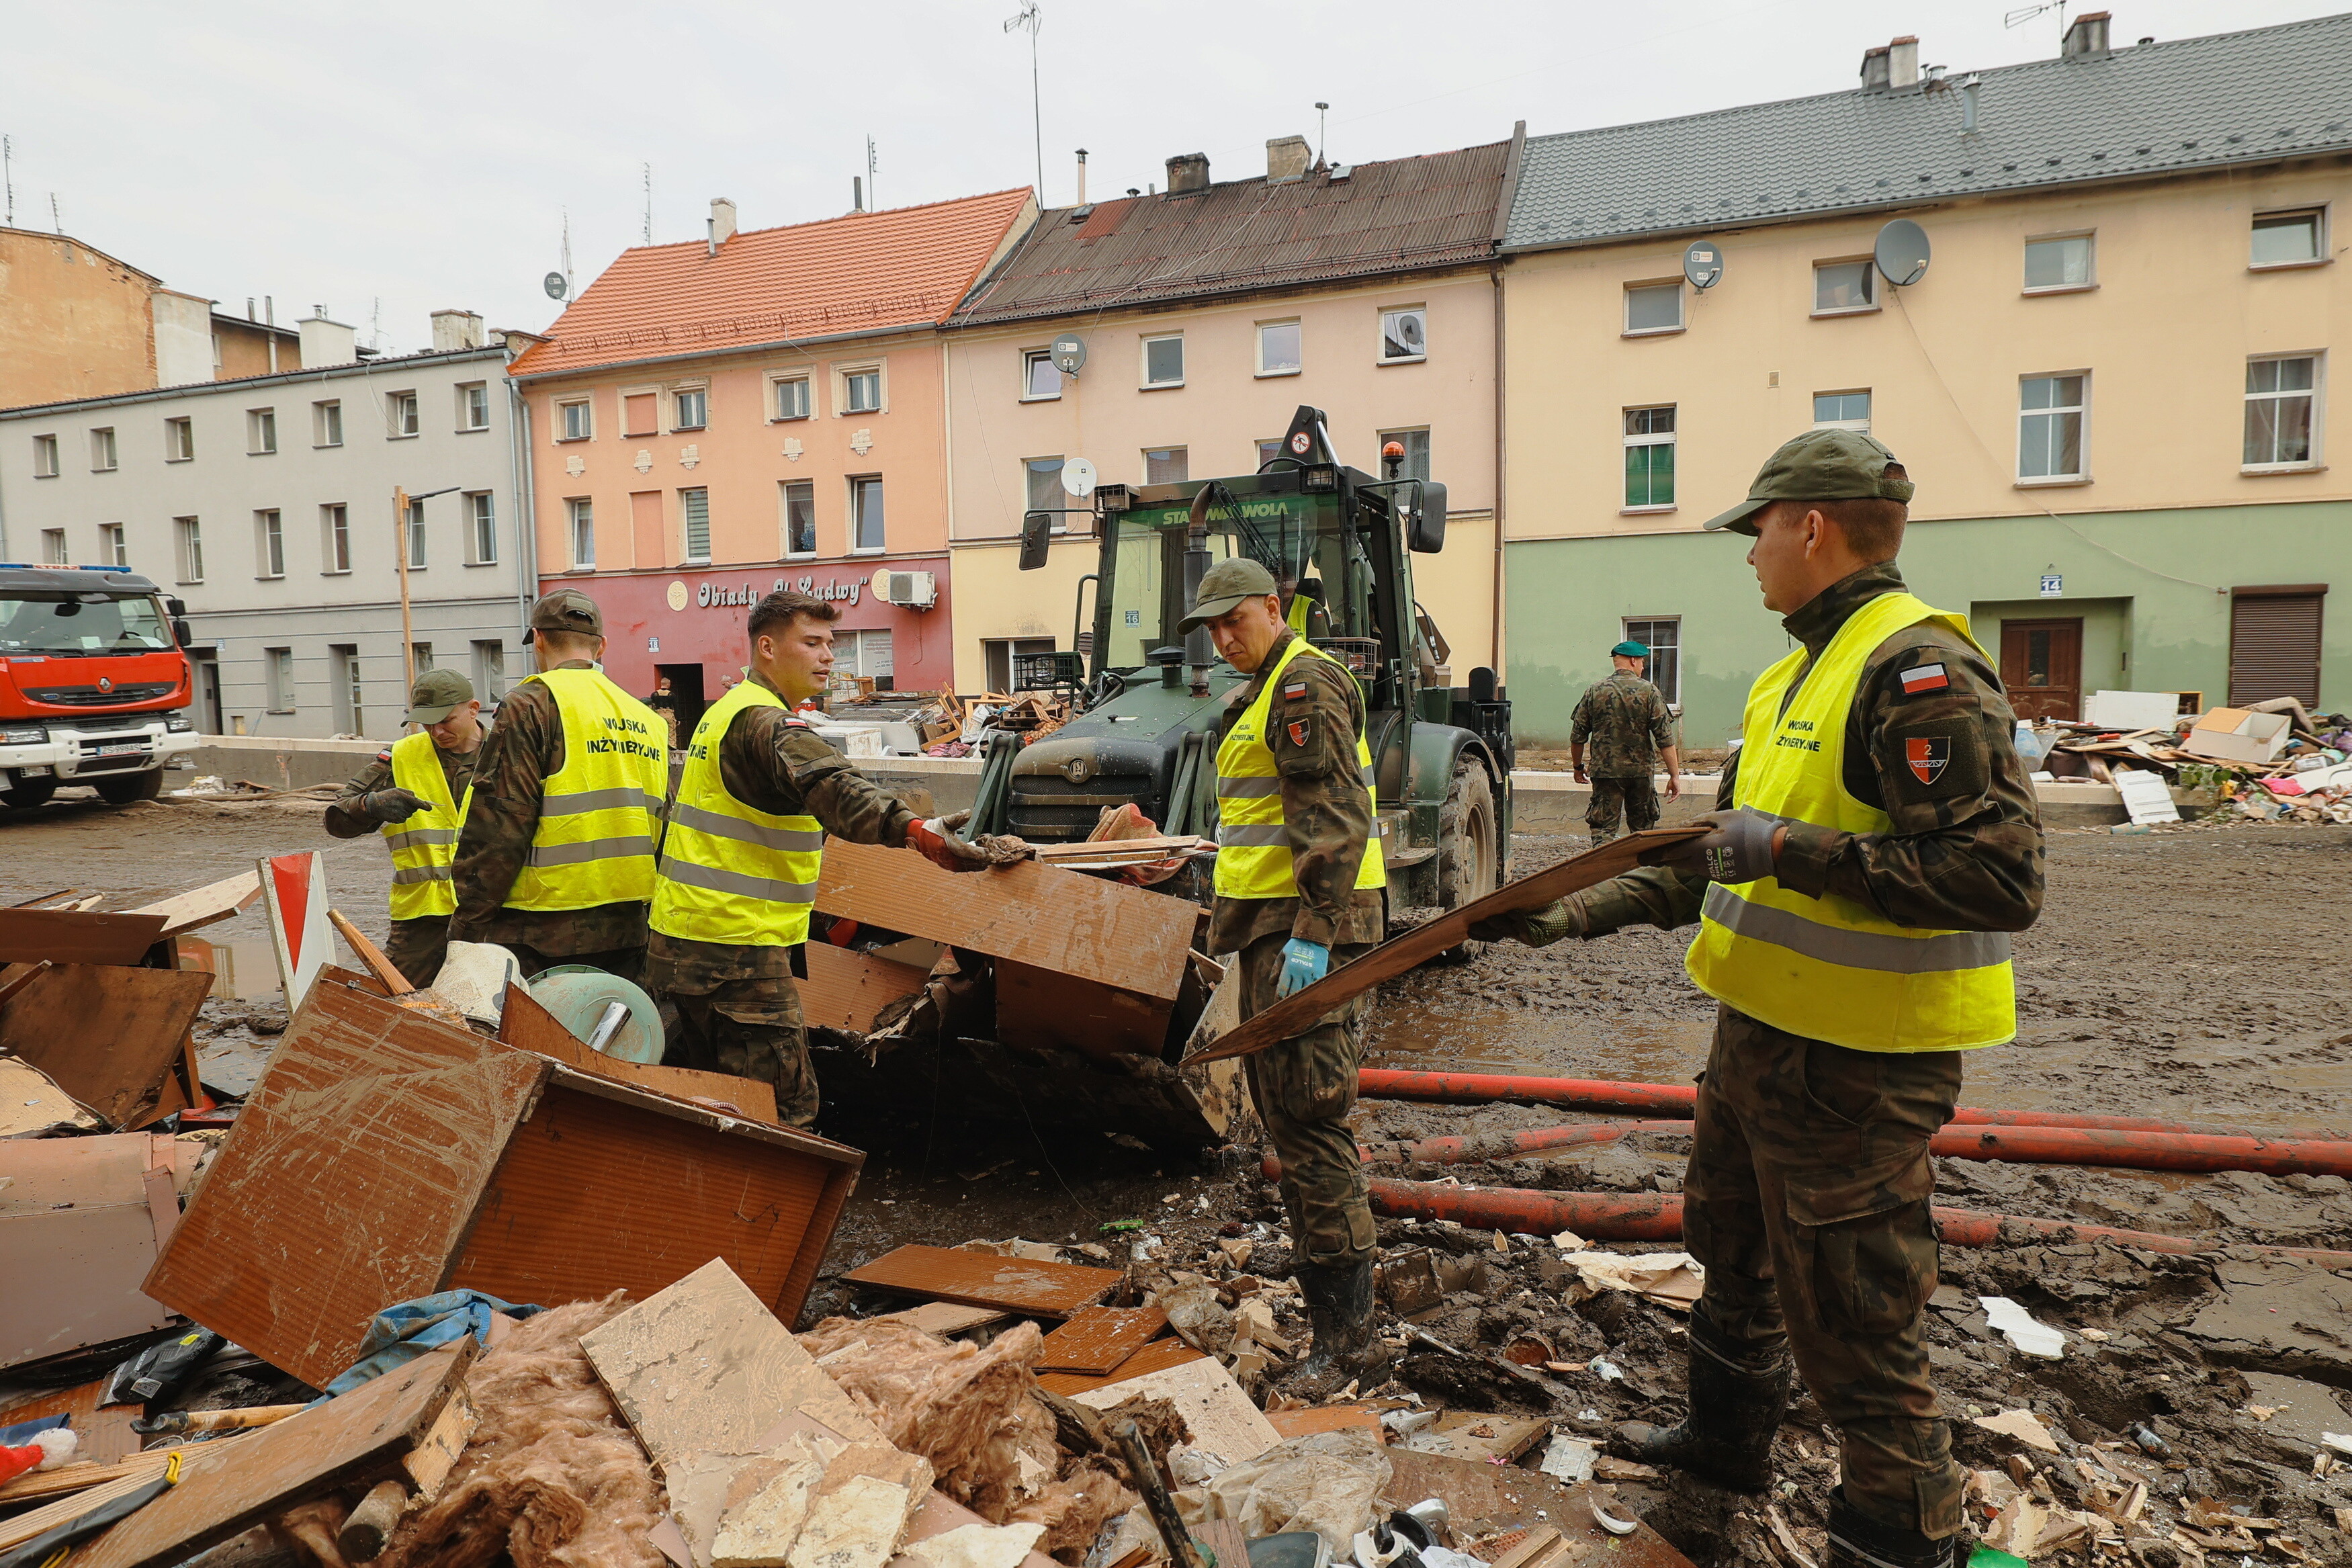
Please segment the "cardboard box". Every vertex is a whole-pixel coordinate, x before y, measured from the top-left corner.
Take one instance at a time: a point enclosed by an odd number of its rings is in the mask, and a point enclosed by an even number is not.
[[[2182,749],[2194,755],[2222,761],[2259,765],[2272,762],[2283,752],[2290,737],[2291,718],[2281,713],[2261,713],[2219,707],[2203,714],[2182,744]]]

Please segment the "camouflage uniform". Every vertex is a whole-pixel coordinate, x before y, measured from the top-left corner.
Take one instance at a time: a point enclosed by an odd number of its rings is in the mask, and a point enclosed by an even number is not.
[[[793,947],[703,942],[650,931],[647,984],[675,1020],[670,1034],[672,1064],[760,1079],[774,1085],[781,1117],[790,1124],[810,1126],[819,1109],[818,1087],[808,1059],[803,1016],[792,976]],[[772,816],[814,816],[828,833],[854,843],[903,846],[916,814],[865,777],[826,741],[804,726],[789,723],[785,709],[754,705],[739,711],[719,744],[720,781],[736,801]],[[773,691],[774,686],[755,671],[747,678]]]
[[[447,941],[448,916],[390,921],[384,955],[404,976],[418,986],[431,985],[443,963]],[[324,825],[331,837],[346,839],[362,837],[378,832],[383,825],[360,809],[360,796],[394,786],[390,751],[387,747],[344,787],[325,811]],[[453,802],[462,803],[482,752],[479,743],[474,750],[459,753],[435,748]]]
[[[1661,811],[1654,778],[1662,751],[1675,745],[1671,716],[1657,687],[1632,671],[1619,669],[1587,689],[1573,710],[1571,742],[1588,746],[1584,770],[1591,782],[1591,797],[1586,818],[1593,845],[1608,842],[1617,835],[1621,806],[1628,830],[1639,832],[1656,826]]]
[[[474,768],[475,796],[460,833],[452,869],[457,908],[448,923],[447,940],[498,943],[513,951],[526,977],[555,964],[587,964],[636,982],[644,977],[646,904],[634,900],[567,911],[528,910],[505,907],[505,900],[528,857],[541,814],[543,782],[563,767],[565,742],[562,718],[552,692],[543,682],[525,679],[508,692]],[[567,660],[557,668],[593,668],[587,660]]]
[[[1277,762],[1278,787],[1299,897],[1276,899],[1216,899],[1209,938],[1213,953],[1237,953],[1240,1011],[1246,1019],[1274,1004],[1284,944],[1294,937],[1328,946],[1335,971],[1381,941],[1384,920],[1383,890],[1353,887],[1373,826],[1373,804],[1357,761],[1356,742],[1362,721],[1362,697],[1353,676],[1331,660],[1301,656],[1285,669],[1286,684],[1305,683],[1305,697],[1275,697],[1266,731]],[[1364,1173],[1346,1117],[1352,1107],[1369,998],[1359,997],[1305,1033],[1244,1058],[1252,1099],[1283,1163],[1282,1188],[1299,1256],[1318,1266],[1345,1268],[1374,1257],[1376,1239]],[[1268,651],[1256,677],[1230,698],[1219,739],[1257,698],[1295,632],[1285,631]],[[1288,738],[1293,722],[1303,723],[1304,744]]]

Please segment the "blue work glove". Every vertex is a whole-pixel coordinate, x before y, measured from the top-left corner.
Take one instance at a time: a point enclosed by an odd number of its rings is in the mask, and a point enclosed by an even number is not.
[[[1781,819],[1745,805],[1735,810],[1714,812],[1697,819],[1694,826],[1704,825],[1712,829],[1706,836],[1642,854],[1642,864],[1665,867],[1722,883],[1745,883],[1772,875],[1774,870],[1773,839]]]
[[[1276,983],[1276,999],[1286,998],[1323,978],[1328,971],[1329,949],[1324,945],[1294,937],[1286,943],[1283,952],[1283,964]]]

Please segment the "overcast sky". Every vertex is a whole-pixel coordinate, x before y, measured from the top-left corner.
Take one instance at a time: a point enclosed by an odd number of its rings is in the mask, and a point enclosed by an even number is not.
[[[540,279],[560,265],[566,213],[578,287],[644,233],[646,165],[651,164],[655,240],[699,238],[712,195],[733,196],[748,229],[845,212],[874,138],[882,205],[901,205],[1035,183],[1029,35],[1003,29],[1022,0],[680,0],[624,5],[606,0],[417,0],[14,3],[0,61],[0,128],[12,141],[16,224],[47,229],[54,196],[67,233],[233,312],[268,294],[285,322],[320,304],[396,353],[425,345],[431,309],[472,308],[496,327],[541,328],[557,313]],[[1330,103],[1324,145],[1336,161],[1372,160],[1501,140],[1522,117],[1537,135],[1853,88],[1864,48],[1916,32],[1925,63],[1970,69],[2054,55],[2057,12],[2003,27],[2018,0],[1681,0],[1672,5],[1533,0],[1040,0],[1044,200],[1074,200],[1076,147],[1090,149],[1090,195],[1161,182],[1170,154],[1205,151],[1216,179],[1261,174],[1266,138],[1317,133],[1317,100]],[[2116,41],[2174,38],[2327,15],[2344,0],[2111,0]]]

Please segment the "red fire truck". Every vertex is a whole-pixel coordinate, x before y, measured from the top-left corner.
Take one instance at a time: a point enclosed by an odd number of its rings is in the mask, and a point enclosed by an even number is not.
[[[23,810],[45,805],[60,786],[89,785],[115,805],[157,795],[168,760],[196,746],[199,739],[188,710],[194,697],[184,605],[123,566],[55,567],[0,563],[0,804]]]

